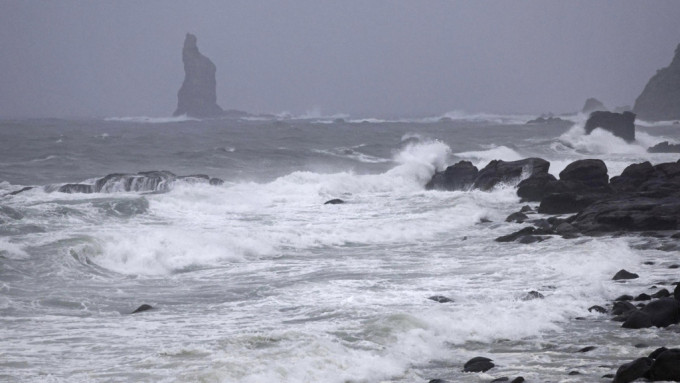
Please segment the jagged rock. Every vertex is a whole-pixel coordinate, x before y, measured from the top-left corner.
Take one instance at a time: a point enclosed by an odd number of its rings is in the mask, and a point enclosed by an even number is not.
[[[210,59],[200,53],[197,46],[197,37],[188,33],[185,38],[184,45],[182,53],[185,75],[184,81],[178,93],[178,104],[173,116],[185,115],[199,118],[219,116],[223,114],[223,109],[216,104],[216,67]]]
[[[538,158],[528,158],[521,160],[508,162],[500,160],[493,160],[484,168],[480,170],[475,180],[473,187],[484,191],[489,190],[501,183],[507,182],[511,182],[518,179],[523,176],[530,177],[536,174],[547,173],[550,165],[548,161]]]
[[[631,112],[616,113],[603,111],[596,111],[591,113],[586,123],[585,128],[586,134],[590,134],[595,128],[600,128],[610,132],[616,136],[622,138],[627,142],[631,142],[635,141],[635,126],[634,124],[636,115]]]
[[[675,120],[680,119],[680,45],[679,43],[671,63],[668,67],[658,70],[656,74],[652,76],[642,92],[636,100],[633,110],[641,119],[653,121],[668,120]]]
[[[671,144],[667,141],[665,141],[648,148],[647,151],[650,153],[680,153],[680,144]]]
[[[426,185],[426,189],[430,190],[433,189],[453,191],[458,190],[467,190],[472,186],[478,174],[478,169],[468,161],[461,161],[448,167],[442,172],[437,172],[433,177]]]
[[[629,272],[624,269],[622,269],[616,273],[612,279],[615,280],[635,279],[639,278],[639,275],[634,273]]]
[[[587,114],[588,114],[595,111],[607,111],[607,109],[603,103],[597,99],[595,98],[588,98],[585,102],[585,103],[582,109],[582,113]]]

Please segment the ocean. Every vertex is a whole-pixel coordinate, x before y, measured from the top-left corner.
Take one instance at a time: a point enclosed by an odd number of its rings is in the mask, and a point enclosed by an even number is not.
[[[451,113],[437,118],[384,120],[328,116],[199,120],[183,118],[38,119],[0,120],[0,380],[12,382],[424,382],[437,378],[455,382],[488,382],[501,376],[522,376],[529,382],[592,382],[660,346],[680,346],[678,328],[625,330],[607,315],[587,311],[591,305],[603,305],[622,294],[632,294],[679,280],[677,270],[666,267],[680,261],[677,252],[657,249],[654,237],[634,235],[550,239],[534,244],[496,243],[494,238],[516,231],[525,225],[505,222],[505,217],[523,207],[512,183],[489,191],[430,191],[423,188],[434,172],[463,159],[481,168],[493,159],[512,160],[538,156],[551,162],[550,172],[556,175],[573,160],[588,158],[604,159],[611,178],[632,163],[678,161],[678,154],[646,153],[646,148],[662,141],[680,142],[680,129],[671,123],[637,122],[637,141],[630,144],[604,131],[583,134],[584,115],[571,116],[565,123],[526,125],[531,116]],[[102,193],[62,193],[59,186],[72,183],[91,184],[110,173],[134,173],[161,169],[179,175],[203,174],[225,181],[221,186],[179,179],[160,188],[127,192],[115,185]],[[490,357],[497,367],[483,373],[462,373],[462,365],[474,356]],[[639,274],[641,278],[621,283],[610,280],[622,268]],[[440,294],[454,301],[442,304],[427,298]],[[151,304],[152,310],[131,314],[141,304]],[[544,298],[527,300],[529,291],[538,291]],[[323,204],[336,197],[346,202],[338,205]],[[590,352],[577,352],[585,346],[597,346]],[[32,189],[12,194],[29,185]]]

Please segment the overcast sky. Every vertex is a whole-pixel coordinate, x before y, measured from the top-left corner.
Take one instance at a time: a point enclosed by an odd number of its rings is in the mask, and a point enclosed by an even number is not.
[[[512,113],[568,112],[580,109],[587,97],[597,97],[610,107],[631,105],[655,71],[669,64],[680,39],[680,1],[420,1],[315,0],[239,1],[125,1],[50,1],[6,0],[0,1],[0,118],[28,116],[171,116],[183,77],[181,50],[186,32],[197,34],[199,50],[217,65],[218,102],[223,108],[259,112],[299,114],[314,110],[327,115],[345,113],[354,116],[437,116],[449,111]]]

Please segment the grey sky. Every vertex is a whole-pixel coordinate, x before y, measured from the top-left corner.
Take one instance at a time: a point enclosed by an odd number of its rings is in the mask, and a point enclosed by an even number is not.
[[[655,71],[669,63],[680,40],[680,1],[347,1],[293,0],[271,1],[35,1],[3,0],[0,9],[0,117],[25,116],[169,116],[176,107],[176,95],[183,78],[181,51],[185,32],[197,34],[199,49],[217,65],[218,102],[223,108],[275,113],[287,111],[297,115],[316,108],[325,114],[346,113],[355,116],[412,116],[439,115],[448,111],[515,113],[567,112],[579,109],[587,97],[596,96],[608,106],[631,105]]]

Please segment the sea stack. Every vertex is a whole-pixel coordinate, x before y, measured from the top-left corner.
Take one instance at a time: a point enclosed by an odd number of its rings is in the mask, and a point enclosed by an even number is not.
[[[668,67],[658,70],[656,74],[650,79],[640,96],[636,99],[633,111],[643,120],[656,121],[676,120],[680,119],[680,43],[675,51],[675,55],[671,63]]]
[[[182,54],[185,74],[184,81],[178,93],[178,104],[173,116],[185,115],[198,118],[215,117],[223,114],[223,110],[216,102],[216,67],[210,59],[200,53],[197,46],[197,39],[195,35],[187,33],[185,40]]]
[[[589,114],[595,111],[607,111],[607,109],[602,102],[595,98],[588,98],[585,103],[582,109],[582,113],[587,114]]]

